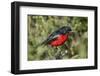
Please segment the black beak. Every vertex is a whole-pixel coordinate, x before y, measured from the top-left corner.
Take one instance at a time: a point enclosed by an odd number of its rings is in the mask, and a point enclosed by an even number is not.
[[[70,35],[74,35],[76,33],[74,31],[70,31],[69,34]]]

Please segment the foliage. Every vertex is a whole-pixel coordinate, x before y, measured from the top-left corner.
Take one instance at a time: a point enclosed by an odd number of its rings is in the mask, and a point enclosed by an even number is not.
[[[88,25],[88,18],[86,17],[79,17],[63,16],[40,16],[32,15],[28,15],[28,59],[29,61],[34,60],[46,60],[63,59],[80,59],[87,58],[88,56],[88,31],[87,33],[88,28],[87,23]],[[57,47],[52,47],[48,45],[38,45],[40,44],[54,31],[59,28],[63,26],[71,26],[73,31],[76,32],[71,36],[70,36],[68,41],[65,42],[65,44],[56,48]]]

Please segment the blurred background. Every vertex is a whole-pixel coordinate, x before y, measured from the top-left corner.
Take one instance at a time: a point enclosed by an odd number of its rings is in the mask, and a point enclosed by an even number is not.
[[[88,58],[88,18],[86,17],[67,16],[53,16],[37,15],[28,15],[28,61],[37,60],[48,60],[65,59],[84,59]],[[53,32],[63,26],[70,26],[75,33],[71,36],[70,36],[68,41],[66,41],[64,45],[57,47],[57,48],[49,46],[50,45],[38,45],[40,44]]]

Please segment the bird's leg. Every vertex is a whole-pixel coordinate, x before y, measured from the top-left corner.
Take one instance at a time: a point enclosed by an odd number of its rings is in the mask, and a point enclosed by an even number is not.
[[[55,47],[57,48],[57,53],[56,51],[55,58],[58,59],[62,59],[61,53],[61,49],[60,51],[59,47]]]
[[[58,47],[48,46],[49,48],[50,49],[51,49],[50,51],[48,55],[49,55],[49,59],[51,60],[52,59],[56,59],[57,54],[58,56],[59,50],[58,52]],[[53,51],[51,48],[55,49]],[[51,51],[53,52],[55,53],[51,53]]]
[[[67,46],[69,45],[64,44],[64,45],[67,49],[67,54],[69,58],[71,58],[73,54],[72,49],[71,51],[70,47]]]
[[[54,47],[56,52],[54,53],[57,54],[58,52],[58,47]]]
[[[58,48],[56,47],[54,47],[54,51],[56,51],[54,54],[53,59],[56,59],[57,52]]]

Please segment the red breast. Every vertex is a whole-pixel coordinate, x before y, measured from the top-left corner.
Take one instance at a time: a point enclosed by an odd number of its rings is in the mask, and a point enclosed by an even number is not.
[[[59,37],[55,40],[50,43],[51,46],[59,46],[63,44],[64,44],[65,41],[68,40],[68,35],[59,35]]]

